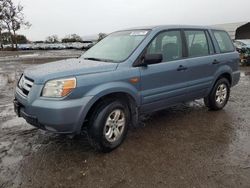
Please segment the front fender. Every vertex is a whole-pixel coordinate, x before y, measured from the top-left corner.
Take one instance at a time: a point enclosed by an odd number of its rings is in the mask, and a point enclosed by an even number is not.
[[[120,92],[125,93],[131,96],[135,101],[137,106],[139,106],[141,101],[140,100],[140,95],[136,87],[128,83],[124,82],[109,82],[111,83],[107,83],[99,85],[87,92],[85,96],[92,96],[91,100],[84,106],[82,108],[80,113],[81,115],[77,129],[77,133],[80,133],[82,125],[88,113],[91,108],[100,98],[105,96],[109,94]]]
[[[140,97],[139,92],[136,88],[136,87],[131,84],[124,82],[118,81],[120,82],[111,82],[99,85],[95,87],[86,93],[85,96],[94,96],[94,98],[98,98],[98,99],[104,96],[112,93],[121,92],[126,93],[132,96],[138,105],[140,104]]]

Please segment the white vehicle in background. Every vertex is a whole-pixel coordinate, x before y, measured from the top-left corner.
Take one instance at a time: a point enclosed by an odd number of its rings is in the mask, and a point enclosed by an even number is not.
[[[243,39],[241,40],[234,40],[234,44],[237,49],[248,48],[250,48],[250,39]]]
[[[18,44],[18,49],[21,50],[60,50],[69,49],[84,50],[89,48],[88,46],[93,43],[84,43],[78,42],[75,42],[71,43],[36,43],[22,44]],[[7,47],[11,48],[11,45],[4,45],[4,48],[8,48]]]

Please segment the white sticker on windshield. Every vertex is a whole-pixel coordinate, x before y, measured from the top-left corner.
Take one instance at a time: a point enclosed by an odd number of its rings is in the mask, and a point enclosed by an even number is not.
[[[147,31],[134,31],[129,34],[132,36],[143,36],[147,34],[149,32]]]

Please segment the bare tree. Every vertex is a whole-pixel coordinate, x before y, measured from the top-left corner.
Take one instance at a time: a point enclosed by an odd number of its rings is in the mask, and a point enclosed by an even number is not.
[[[46,38],[46,42],[49,43],[58,43],[59,41],[59,37],[56,35],[51,35],[53,36],[49,36]]]
[[[72,33],[71,38],[75,40],[75,42],[81,42],[82,40],[82,39],[79,35],[75,34],[73,34]]]
[[[106,37],[108,35],[104,33],[99,33],[98,36],[98,41],[100,41]]]
[[[23,26],[27,28],[30,28],[31,26],[31,24],[27,21],[26,21],[24,17],[23,10],[24,9],[22,5],[20,4],[18,4],[17,8],[16,19],[13,20],[12,26],[12,30],[14,35],[16,47],[17,47],[17,38],[16,31],[20,29]]]
[[[4,24],[4,20],[3,22],[4,18],[4,10],[6,5],[7,4],[2,1],[4,0],[0,0],[0,48],[3,49],[2,34],[3,32],[6,28]]]
[[[12,1],[13,0],[1,0],[2,4],[3,4],[2,15],[2,21],[9,33],[11,40],[12,48],[14,48],[14,43],[16,48],[17,48],[17,38],[16,31],[20,29],[22,26],[29,27],[31,26],[31,24],[25,20],[23,12],[23,7],[21,4],[15,5],[14,4]],[[13,31],[13,35],[12,33]]]
[[[79,35],[75,34],[70,34],[72,35],[68,35],[63,38],[62,41],[63,42],[67,43],[68,42],[82,42],[82,39]]]

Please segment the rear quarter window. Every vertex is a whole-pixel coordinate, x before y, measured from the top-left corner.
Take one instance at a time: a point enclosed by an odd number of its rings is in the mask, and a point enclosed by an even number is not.
[[[219,46],[220,52],[222,53],[231,52],[235,50],[234,46],[230,37],[227,32],[223,31],[215,31],[217,30],[213,31],[215,38]]]

